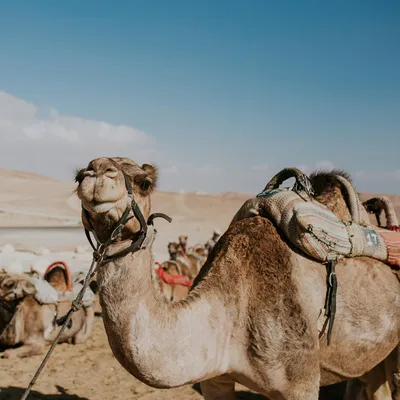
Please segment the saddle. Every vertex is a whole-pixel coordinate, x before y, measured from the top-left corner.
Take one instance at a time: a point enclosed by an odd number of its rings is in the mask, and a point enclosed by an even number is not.
[[[347,192],[348,204],[351,216],[351,221],[342,221],[330,210],[316,199],[310,180],[306,175],[296,168],[285,168],[273,177],[260,194],[249,203],[250,209],[244,208],[243,212],[264,216],[271,220],[284,235],[290,243],[303,253],[327,265],[327,290],[324,308],[326,320],[324,327],[328,326],[327,341],[329,346],[336,312],[336,298],[338,285],[335,268],[338,259],[345,257],[365,256],[374,258],[393,266],[400,267],[400,231],[393,207],[389,201],[371,199],[368,204],[362,204],[370,212],[379,212],[383,209],[386,213],[389,229],[368,225],[361,223],[361,205],[358,195],[349,181],[339,175],[335,176]],[[292,188],[279,188],[285,180],[295,177],[295,183]],[[234,219],[241,216],[240,209]]]
[[[72,278],[69,266],[64,261],[56,261],[49,265],[46,270],[43,279],[32,277],[26,278],[36,287],[35,299],[41,304],[55,304],[66,301],[70,302],[74,300],[83,286],[84,272],[77,272]],[[87,288],[83,300],[83,306],[86,308],[93,305],[94,294],[89,287]]]
[[[257,195],[259,201],[259,209],[270,218],[296,248],[318,261],[325,262],[342,257],[354,257],[365,256],[373,258],[394,266],[400,267],[400,234],[397,230],[364,225],[360,221],[360,211],[361,205],[357,194],[351,184],[345,178],[338,176],[349,193],[352,221],[348,222],[341,221],[337,216],[324,205],[315,199],[309,178],[295,167],[283,170],[273,177],[262,192]],[[292,188],[279,188],[282,181],[295,176],[296,182]],[[394,213],[390,202],[387,198],[385,203],[381,201],[381,206],[385,205],[387,214],[393,216]],[[379,199],[369,200],[370,209],[381,209]],[[389,222],[391,227],[399,224],[392,218]]]

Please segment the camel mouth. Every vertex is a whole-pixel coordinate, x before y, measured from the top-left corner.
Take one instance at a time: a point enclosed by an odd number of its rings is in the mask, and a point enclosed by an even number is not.
[[[106,213],[117,206],[118,202],[119,201],[114,201],[98,202],[94,201],[90,202],[81,201],[84,208],[88,211],[96,213]]]
[[[4,295],[3,300],[4,301],[8,303],[11,303],[17,299],[17,296],[13,293],[15,292],[10,292],[12,293],[6,293],[8,294]]]
[[[82,206],[88,211],[98,214],[102,214],[110,212],[112,209],[126,207],[127,203],[127,201],[126,196],[122,198],[117,200],[98,201],[92,200],[93,201],[88,201],[82,200]]]

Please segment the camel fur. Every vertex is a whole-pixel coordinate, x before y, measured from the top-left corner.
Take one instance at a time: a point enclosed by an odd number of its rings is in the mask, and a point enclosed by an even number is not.
[[[396,275],[388,265],[367,257],[344,258],[335,266],[338,282],[337,312],[330,346],[320,337],[321,315],[326,293],[326,272],[324,266],[293,248],[267,218],[258,215],[233,222],[217,243],[196,278],[189,294],[181,301],[169,303],[163,299],[153,279],[153,259],[151,246],[101,264],[98,270],[99,297],[106,331],[112,351],[119,362],[128,372],[147,385],[158,388],[170,388],[200,381],[205,400],[235,400],[234,383],[238,382],[274,400],[318,400],[319,387],[365,375],[390,355],[400,341],[400,284]],[[88,230],[92,225],[101,242],[108,239],[115,223],[121,216],[129,202],[123,174],[128,176],[132,185],[135,199],[145,218],[151,214],[151,195],[157,183],[157,167],[147,164],[139,166],[129,158],[95,158],[77,177],[77,193],[91,220],[83,213],[82,222]],[[107,248],[107,254],[112,254],[128,246],[139,230],[138,220],[132,218],[125,226],[119,241]],[[335,191],[334,196],[342,196],[340,190]]]

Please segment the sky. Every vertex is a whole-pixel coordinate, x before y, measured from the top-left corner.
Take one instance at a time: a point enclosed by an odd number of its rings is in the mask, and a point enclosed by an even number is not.
[[[0,167],[33,172],[72,181],[74,168],[84,166],[95,157],[127,156],[140,163],[155,163],[160,169],[159,189],[209,192],[237,191],[259,193],[272,176],[284,167],[297,166],[307,173],[319,168],[340,168],[350,172],[359,191],[400,193],[400,4],[397,0],[373,1],[367,0],[337,1],[203,0],[178,0],[106,1],[100,0],[36,1],[0,0]]]

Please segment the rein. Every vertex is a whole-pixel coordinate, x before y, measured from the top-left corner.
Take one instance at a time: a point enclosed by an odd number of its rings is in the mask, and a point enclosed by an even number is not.
[[[118,258],[145,248],[152,243],[156,231],[153,225],[154,219],[159,217],[163,218],[169,222],[173,222],[171,218],[165,214],[159,213],[155,213],[151,214],[146,222],[142,213],[138,205],[134,199],[132,186],[128,176],[124,173],[125,184],[130,202],[121,216],[111,234],[109,239],[102,243],[96,236],[89,214],[86,209],[82,209],[84,214],[88,221],[91,228],[90,230],[85,228],[85,234],[94,251],[92,263],[86,276],[81,290],[73,301],[70,309],[67,314],[57,320],[56,323],[61,329],[58,334],[42,362],[20,400],[26,400],[29,394],[46,364],[65,329],[72,327],[72,314],[77,311],[82,307],[83,298],[86,290],[102,262]],[[104,254],[107,249],[122,233],[123,229],[129,220],[135,218],[139,221],[140,229],[137,240],[132,239],[132,243],[126,248],[116,253],[109,255]],[[97,248],[93,243],[90,234],[91,231],[97,243]],[[134,214],[129,217],[131,210]]]
[[[6,325],[1,331],[0,329],[0,340],[4,334],[10,326],[13,321],[15,316],[21,305],[21,301],[18,301],[14,307],[9,304],[10,303],[3,301],[5,300],[0,299],[0,308],[1,308],[6,311],[9,315],[11,315],[9,320]]]

